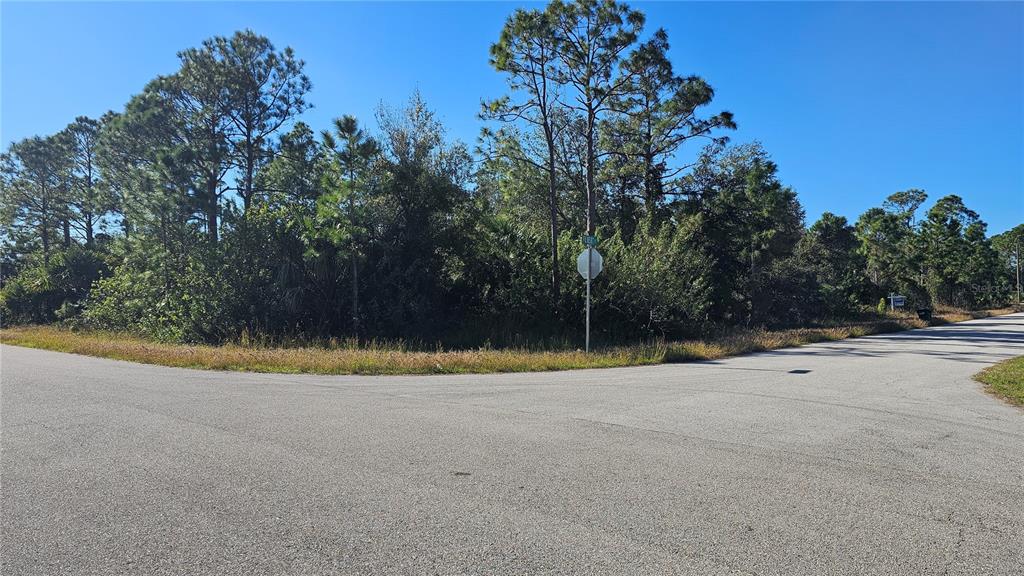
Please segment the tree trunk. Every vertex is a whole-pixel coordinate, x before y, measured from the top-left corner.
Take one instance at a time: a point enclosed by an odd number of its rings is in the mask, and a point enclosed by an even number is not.
[[[661,194],[661,188],[660,175],[655,174],[654,161],[652,128],[650,119],[651,109],[650,100],[645,92],[645,102],[646,120],[644,123],[646,137],[644,144],[644,186],[646,207],[649,215],[654,216],[656,211],[656,206]]]
[[[218,215],[217,186],[217,182],[212,178],[207,182],[206,215],[207,219],[208,237],[212,244],[217,244],[218,240]]]
[[[208,235],[209,241],[213,244],[217,244],[219,240],[218,235],[218,215],[215,209],[211,209],[207,211],[207,219]]]
[[[86,247],[92,247],[94,242],[94,233],[93,228],[94,224],[93,220],[93,216],[91,212],[84,212],[84,223],[86,239]]]
[[[653,217],[657,212],[657,203],[661,196],[661,179],[655,168],[653,156],[649,154],[645,154],[644,159],[644,175],[645,201],[648,214]]]
[[[588,110],[587,123],[587,132],[586,183],[587,205],[587,235],[594,235],[596,223],[596,218],[595,165],[595,112],[592,110]]]
[[[252,119],[246,120],[245,139],[245,155],[244,178],[242,195],[243,203],[243,212],[247,212],[251,204],[253,195],[253,187],[256,159],[257,152],[256,151],[258,145],[254,136],[254,131]]]
[[[253,192],[254,170],[255,161],[253,152],[251,150],[247,153],[246,164],[246,168],[243,199],[243,209],[247,212],[252,200]]]
[[[69,248],[71,245],[71,241],[70,222],[69,218],[66,217],[62,219],[63,237],[63,244],[65,248]]]
[[[352,313],[353,331],[357,343],[359,338],[359,301],[358,278],[358,274],[357,255],[353,249],[351,256],[352,290],[353,294]]]
[[[358,276],[357,247],[354,234],[355,226],[355,209],[354,205],[355,183],[354,171],[349,169],[349,196],[348,200],[349,216],[349,224],[353,231],[351,243],[352,294],[352,319],[354,336],[358,342],[359,334],[359,299]]]
[[[50,247],[49,228],[47,218],[44,216],[41,223],[41,231],[44,260],[44,264],[49,264]]]
[[[553,135],[549,126],[545,125],[544,130],[548,148],[548,194],[550,225],[551,282],[552,292],[552,308],[556,314],[560,300],[560,271],[558,261],[558,243],[559,233],[557,203],[555,153]]]
[[[94,233],[93,229],[94,223],[94,217],[91,211],[96,205],[95,200],[95,195],[93,183],[93,165],[91,149],[89,150],[87,158],[86,191],[90,209],[83,212],[85,228],[86,242],[86,247],[92,247],[94,240]]]

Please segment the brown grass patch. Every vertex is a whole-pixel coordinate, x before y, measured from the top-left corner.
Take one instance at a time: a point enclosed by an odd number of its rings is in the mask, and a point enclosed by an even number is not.
[[[414,351],[380,345],[364,347],[333,341],[323,346],[275,347],[229,344],[219,346],[158,343],[128,334],[95,331],[75,331],[53,326],[25,326],[0,329],[0,343],[166,366],[218,370],[285,373],[342,374],[438,374],[543,371],[644,365],[717,359],[743,354],[923,327],[925,323],[904,313],[881,320],[832,327],[766,331],[741,331],[717,338],[602,348],[590,354],[577,350],[536,351],[511,349],[439,350],[434,352]],[[942,314],[933,324],[982,316],[959,313],[951,318]]]

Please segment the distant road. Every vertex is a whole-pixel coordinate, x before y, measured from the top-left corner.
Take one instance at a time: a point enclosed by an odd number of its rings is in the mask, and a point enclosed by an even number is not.
[[[109,574],[251,575],[256,574],[710,574],[811,575],[1024,574],[1024,412],[986,395],[970,376],[993,362],[1024,353],[1024,314],[694,364],[534,374],[382,377],[267,375],[180,370],[5,346],[0,348],[2,473],[0,477],[0,574],[14,575]]]

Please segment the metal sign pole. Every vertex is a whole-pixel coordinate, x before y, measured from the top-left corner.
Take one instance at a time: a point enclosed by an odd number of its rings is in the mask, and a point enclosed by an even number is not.
[[[585,348],[585,352],[589,354],[590,334],[590,313],[591,291],[591,280],[593,268],[592,260],[593,248],[588,246],[587,251],[588,255],[587,262],[587,274],[586,297],[586,327]]]
[[[576,259],[577,269],[581,276],[585,279],[586,285],[586,308],[585,349],[588,354],[590,350],[590,324],[592,280],[603,270],[603,258],[600,253],[595,248],[597,242],[595,236],[589,235],[584,238],[585,251],[580,253]]]
[[[1017,290],[1017,306],[1019,307],[1021,304],[1021,271],[1020,248],[1020,244],[1019,239],[1016,245],[1016,255],[1015,262]]]

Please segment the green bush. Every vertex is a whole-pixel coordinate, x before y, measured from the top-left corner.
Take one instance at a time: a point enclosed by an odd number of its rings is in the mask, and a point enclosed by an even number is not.
[[[64,251],[52,254],[48,262],[41,261],[33,263],[5,282],[0,292],[0,314],[5,324],[34,323],[43,323],[72,318],[80,311],[79,303],[86,298],[94,281],[108,274],[107,265],[100,255],[93,251],[77,246],[73,246]]]
[[[165,253],[143,260],[130,258],[108,277],[96,282],[82,316],[83,322],[94,328],[135,333],[163,341],[176,342],[214,342],[236,337],[244,327],[235,319],[239,316],[233,298],[234,292],[224,278],[223,270],[212,250],[196,250],[197,254],[172,256]]]
[[[687,222],[677,226],[667,223],[656,225],[646,218],[637,227],[630,242],[625,241],[620,231],[608,239],[601,248],[607,266],[598,279],[602,289],[595,291],[595,311],[601,316],[601,324],[615,332],[609,335],[618,340],[640,337],[661,337],[697,334],[705,323],[710,303],[710,260],[694,241],[694,227]],[[576,280],[583,284],[582,278],[574,273]]]

